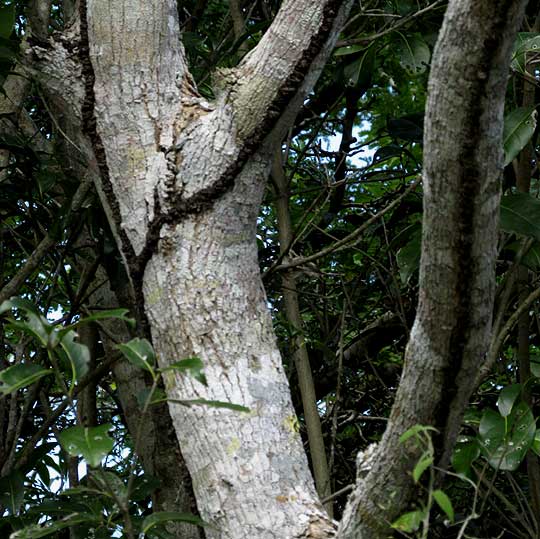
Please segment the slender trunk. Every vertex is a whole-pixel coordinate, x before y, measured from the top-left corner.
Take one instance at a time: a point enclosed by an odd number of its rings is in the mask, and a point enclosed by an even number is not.
[[[302,402],[311,457],[317,491],[322,500],[331,495],[331,484],[316,395],[310,363],[303,332],[303,325],[296,286],[297,273],[294,269],[283,273],[282,282],[282,292],[284,300],[285,312],[288,321],[294,334],[293,345],[294,350],[293,355]],[[289,189],[281,161],[281,151],[279,150],[274,158],[272,170],[272,176],[276,189],[276,208],[280,249],[280,253],[284,254],[289,248],[293,239],[293,232],[289,208]],[[333,504],[330,500],[325,505],[328,515],[333,516]]]
[[[485,358],[489,342],[494,290],[500,177],[502,170],[501,144],[504,98],[511,47],[525,8],[526,1],[490,0],[456,0],[450,2],[434,53],[430,76],[424,140],[424,213],[419,302],[416,318],[407,348],[403,373],[386,431],[379,445],[376,462],[364,481],[360,482],[350,498],[338,535],[342,538],[378,539],[387,537],[390,523],[404,511],[414,488],[410,473],[419,456],[419,450],[410,444],[400,444],[399,437],[414,424],[432,425],[440,430],[434,440],[438,465],[444,469],[448,464],[479,366]]]
[[[530,344],[529,339],[531,318],[530,311],[526,310],[518,317],[518,335],[517,352],[519,380],[523,388],[523,400],[532,407],[532,398],[530,388],[531,373],[530,360]],[[526,457],[526,462],[532,511],[535,518],[536,537],[540,538],[540,465],[538,456],[530,449]],[[520,153],[517,171],[517,190],[529,194],[531,181],[531,169],[534,157],[532,144],[530,141]],[[526,266],[520,265],[517,270],[518,304],[525,302],[529,293],[529,271]],[[527,108],[535,105],[535,85],[523,79],[523,93],[522,106]],[[525,65],[526,70],[534,77],[531,65]],[[538,20],[535,25],[534,31],[538,31]]]

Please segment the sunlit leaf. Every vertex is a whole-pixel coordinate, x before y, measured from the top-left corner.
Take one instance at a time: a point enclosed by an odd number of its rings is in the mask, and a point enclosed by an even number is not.
[[[129,310],[124,308],[118,308],[109,310],[97,311],[80,319],[75,325],[76,326],[88,323],[95,321],[111,319],[118,319],[123,321],[127,323],[132,326],[136,325],[135,324],[135,320],[128,316]]]
[[[51,520],[42,525],[34,525],[28,526],[11,534],[9,539],[38,539],[50,535],[68,527],[77,526],[75,525],[90,522],[100,522],[100,519],[94,515],[89,513],[77,513],[75,514],[71,514],[58,520]]]
[[[391,527],[398,530],[403,532],[410,533],[416,531],[419,527],[425,517],[425,511],[417,510],[406,513],[402,515],[396,520],[392,523]]]
[[[433,456],[426,452],[422,456],[416,464],[413,470],[412,476],[415,483],[417,483],[421,477],[425,470],[429,468],[433,462]]]
[[[445,513],[450,521],[450,522],[454,522],[454,510],[450,499],[442,490],[438,489],[438,490],[433,491],[433,497],[439,506]]]

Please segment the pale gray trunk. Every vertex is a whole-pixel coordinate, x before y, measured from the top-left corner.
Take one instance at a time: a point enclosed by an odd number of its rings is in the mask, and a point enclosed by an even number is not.
[[[444,469],[447,465],[478,370],[485,358],[489,342],[493,303],[500,183],[502,164],[501,144],[503,111],[510,51],[526,4],[525,0],[452,0],[449,6],[434,54],[430,77],[424,141],[424,213],[419,306],[407,348],[403,374],[386,432],[379,446],[375,464],[365,480],[359,483],[351,496],[338,535],[343,538],[370,539],[387,537],[390,523],[407,507],[413,486],[410,474],[420,452],[398,442],[402,433],[415,424],[434,425],[441,431],[435,440],[438,462]]]
[[[89,1],[81,13],[82,34],[88,31],[91,65],[85,64],[83,75],[93,83],[95,102],[86,88],[86,103],[94,105],[97,127],[86,119],[101,175],[99,190],[115,230],[134,288],[141,322],[147,317],[161,366],[196,354],[205,362],[208,387],[170,372],[164,379],[169,398],[229,401],[249,407],[249,414],[208,407],[183,407],[171,402],[171,415],[191,476],[201,515],[212,524],[206,536],[235,539],[252,538],[327,537],[334,529],[318,500],[300,439],[295,415],[272,328],[257,262],[256,220],[273,152],[322,68],[351,2],[335,0],[286,0],[270,29],[237,69],[222,72],[215,104],[200,98],[187,71],[176,20],[176,1],[156,2],[125,0],[112,8],[102,1]]]

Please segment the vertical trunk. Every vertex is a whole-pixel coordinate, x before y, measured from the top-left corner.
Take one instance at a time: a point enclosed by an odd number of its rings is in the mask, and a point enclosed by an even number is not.
[[[424,173],[424,214],[419,304],[415,321],[407,348],[403,374],[387,428],[379,447],[377,461],[364,481],[359,484],[351,497],[338,534],[342,538],[382,538],[388,535],[389,525],[405,508],[414,487],[410,473],[419,455],[418,449],[399,443],[399,436],[414,424],[435,425],[441,433],[434,439],[439,467],[447,467],[477,371],[485,357],[488,345],[493,304],[500,176],[502,168],[501,141],[504,100],[510,51],[526,2],[503,0],[455,0],[450,3],[433,57],[425,122]]]
[[[531,407],[532,401],[530,389],[531,370],[530,363],[530,347],[529,338],[531,317],[528,309],[519,316],[518,323],[518,339],[517,354],[519,374],[519,380],[523,386],[523,399]],[[531,449],[526,456],[526,462],[532,512],[535,517],[536,536],[540,538],[540,466],[539,459]],[[530,141],[521,152],[519,156],[519,162],[517,170],[517,190],[529,194],[531,181],[531,169],[534,157],[532,144]],[[529,293],[529,271],[526,266],[520,265],[517,270],[518,304],[525,302]],[[523,92],[522,107],[535,106],[535,85],[523,79]],[[534,78],[533,66],[525,65],[526,71]],[[537,18],[533,31],[538,31],[539,22]]]
[[[247,538],[300,537],[309,527],[316,538],[320,525],[328,532],[331,528],[318,501],[298,431],[298,426],[275,338],[260,277],[255,238],[256,213],[262,194],[266,167],[264,162],[246,168],[237,180],[234,190],[217,203],[214,209],[166,231],[165,237],[177,248],[169,250],[162,249],[151,259],[145,274],[145,299],[156,348],[162,364],[193,356],[201,357],[205,365],[208,388],[190,378],[170,374],[164,378],[168,395],[172,399],[198,398],[242,404],[250,409],[249,413],[203,407],[184,407],[171,403],[170,409],[192,479],[197,501],[203,517],[217,527],[207,530],[207,537],[236,539]]]
[[[309,358],[303,333],[303,325],[296,286],[296,279],[295,270],[283,273],[282,282],[282,290],[286,316],[295,334],[293,345],[294,350],[293,355],[302,400],[313,470],[318,494],[323,499],[329,496],[331,492],[330,477],[319,415],[315,390]],[[274,157],[272,175],[276,189],[276,210],[278,222],[278,230],[281,253],[285,253],[293,241],[293,234],[289,208],[289,189],[281,161],[281,151],[279,150]],[[333,502],[328,502],[325,507],[329,515],[333,514]]]

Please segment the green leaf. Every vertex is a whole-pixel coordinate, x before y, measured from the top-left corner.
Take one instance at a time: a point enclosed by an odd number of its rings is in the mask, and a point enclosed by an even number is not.
[[[229,409],[234,411],[238,411],[248,413],[250,412],[250,409],[246,407],[228,402],[218,401],[214,400],[198,399],[186,400],[170,399],[166,401],[185,406],[202,405],[210,407],[219,408]]]
[[[421,228],[414,233],[412,237],[406,245],[400,249],[398,251],[396,255],[396,261],[398,265],[400,277],[403,284],[407,284],[412,276],[420,268],[421,250],[422,232]]]
[[[410,74],[415,75],[425,72],[430,63],[431,55],[429,47],[419,33],[413,36],[405,37],[403,34],[399,33],[400,39],[396,48],[396,53],[399,59],[400,65],[410,73]]]
[[[83,324],[106,319],[118,319],[123,321],[127,323],[134,328],[135,324],[135,320],[132,318],[127,316],[130,310],[122,308],[117,309],[98,311],[82,318],[77,322],[72,325],[78,326]]]
[[[13,297],[5,301],[0,306],[0,315],[9,310],[16,309],[25,313],[26,320],[17,320],[9,319],[9,325],[30,335],[38,340],[42,346],[46,347],[49,340],[49,334],[53,331],[53,327],[47,320],[38,310],[34,304],[23,298],[17,297]]]
[[[38,365],[33,364],[21,363],[0,371],[0,393],[5,395],[13,392],[17,390],[31,385],[44,376],[53,374],[52,369],[46,369]]]
[[[452,458],[452,465],[455,471],[459,474],[467,475],[469,473],[472,463],[480,456],[480,449],[477,440],[473,439],[466,439],[468,440],[456,444]]]
[[[355,86],[364,87],[369,86],[374,69],[376,50],[375,46],[370,46],[365,51],[359,58],[344,67],[344,76],[346,84],[351,87],[357,87]]]
[[[504,154],[505,152],[504,166],[508,165],[514,159],[530,140],[536,128],[536,115],[535,106],[529,107],[522,107],[515,109],[506,115],[504,119],[503,140]]]
[[[412,437],[422,432],[428,433],[426,432],[431,431],[438,432],[434,427],[422,425],[414,425],[402,434],[399,439],[400,443],[404,443],[405,442]]]
[[[141,501],[151,495],[155,490],[161,486],[161,481],[158,479],[148,474],[143,474],[145,475],[138,476],[134,479],[133,484],[132,490],[130,496],[130,501]]]
[[[450,499],[442,490],[438,489],[433,492],[433,496],[435,500],[439,506],[445,513],[450,521],[450,522],[454,522],[454,510]]]
[[[0,506],[3,506],[7,510],[8,514],[14,515],[18,513],[18,511],[22,504],[24,499],[24,476],[20,472],[16,471],[9,475],[0,479]]]
[[[108,435],[108,431],[113,428],[111,424],[105,424],[97,427],[86,427],[78,426],[72,427],[61,432],[59,436],[59,440],[63,448],[72,456],[81,456],[87,461],[90,466],[95,467],[99,466],[102,459],[113,449],[113,441]]]
[[[195,515],[187,513],[172,512],[166,511],[168,512],[155,512],[144,519],[141,530],[143,533],[147,533],[151,528],[161,523],[172,521],[179,521],[201,526],[207,526],[207,523]]]
[[[540,240],[540,200],[537,199],[526,193],[518,193],[509,195],[502,197],[501,201],[500,224],[502,229],[509,232],[531,237]]]
[[[540,456],[540,429],[537,429],[535,433],[535,434],[531,448],[536,454]]]
[[[511,68],[519,73],[524,74],[526,70],[526,66],[527,54],[531,52],[537,53],[540,47],[540,35],[535,33],[525,32],[520,32],[514,45],[513,53],[511,63]]]
[[[503,417],[507,417],[511,412],[512,408],[514,404],[518,398],[521,392],[521,384],[515,384],[508,386],[504,387],[501,392],[497,401],[497,406],[500,412]]]
[[[505,417],[488,408],[483,415],[479,427],[479,439],[482,452],[492,467],[497,469],[513,471],[518,468],[533,442],[536,431],[536,422],[530,409],[523,401],[513,405],[510,415]]]
[[[151,399],[149,404],[156,404],[162,402],[167,402],[167,397],[165,391],[161,388],[157,387],[152,391],[151,387],[146,387],[136,394],[136,398],[139,406],[141,410],[145,407],[147,402],[150,397],[150,393],[152,392]]]
[[[114,473],[110,471],[99,470],[94,476],[94,479],[101,489],[103,493],[116,500],[120,500],[122,501],[127,500],[127,488],[121,478]]]
[[[64,335],[60,341],[60,345],[65,352],[70,362],[74,380],[80,381],[83,376],[87,374],[90,361],[90,353],[88,347],[80,343],[74,342],[77,335],[72,329]]]
[[[414,482],[417,483],[425,470],[429,468],[433,462],[433,456],[428,452],[424,453],[415,466],[412,474]]]
[[[155,363],[155,354],[151,344],[145,339],[136,338],[126,343],[117,345],[117,347],[131,363],[141,369],[146,370],[152,373],[154,372],[153,366]]]
[[[10,5],[0,7],[0,37],[8,40],[14,28],[15,18],[15,2]]]
[[[34,525],[28,526],[11,534],[9,539],[38,539],[50,535],[68,527],[69,527],[88,522],[100,522],[100,519],[94,515],[89,513],[75,513],[67,516],[59,520],[51,520],[42,525]]]
[[[540,355],[538,354],[531,354],[530,361],[530,367],[532,375],[538,378],[540,378]]]
[[[357,53],[362,51],[366,49],[365,45],[358,44],[356,45],[351,45],[344,47],[337,48],[334,52],[334,56],[344,56]]]
[[[391,527],[398,530],[406,533],[410,533],[418,530],[419,527],[425,517],[425,511],[419,510],[409,512],[402,515],[395,521],[392,523]]]
[[[18,309],[28,313],[32,313],[36,315],[40,315],[40,313],[36,306],[31,302],[24,298],[14,296],[0,304],[0,315],[9,310],[14,309]]]
[[[193,377],[202,384],[206,386],[208,385],[204,372],[204,367],[203,363],[201,359],[197,357],[190,357],[174,363],[162,370],[164,371],[173,370],[186,373]]]

